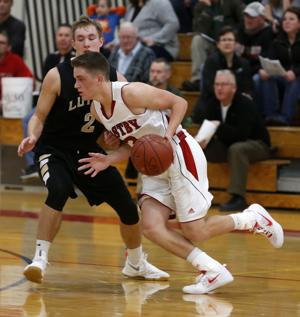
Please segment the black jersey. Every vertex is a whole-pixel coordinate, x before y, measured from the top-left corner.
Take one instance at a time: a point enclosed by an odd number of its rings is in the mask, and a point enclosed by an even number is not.
[[[57,97],[53,106],[46,119],[42,133],[39,140],[43,144],[66,149],[77,149],[88,150],[94,146],[99,136],[104,129],[103,125],[98,122],[90,113],[90,107],[91,101],[83,101],[74,86],[75,84],[75,80],[73,76],[73,68],[69,60],[66,61],[56,66],[60,75],[61,85],[61,89],[60,96]],[[117,81],[117,74],[115,69],[111,66],[110,73],[110,81]]]

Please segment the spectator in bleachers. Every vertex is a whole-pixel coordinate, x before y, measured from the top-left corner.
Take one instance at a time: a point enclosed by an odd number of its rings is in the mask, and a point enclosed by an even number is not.
[[[259,84],[260,81],[258,72],[261,67],[259,59],[259,56],[267,56],[273,39],[276,35],[271,25],[267,21],[265,15],[265,10],[263,5],[257,1],[248,4],[244,10],[244,22],[242,27],[238,31],[236,50],[237,54],[249,61],[254,85],[254,99],[257,106],[263,102],[260,100],[261,92],[261,88]]]
[[[180,90],[173,86],[169,85],[168,80],[170,79],[171,75],[171,66],[169,62],[162,58],[156,58],[152,63],[150,67],[149,78],[149,84],[157,88],[163,89],[175,94],[176,95],[181,96],[181,94]]]
[[[71,25],[67,24],[61,24],[58,28],[55,35],[56,51],[48,55],[45,59],[43,64],[42,73],[43,79],[48,72],[48,71],[54,67],[58,64],[75,56],[75,54],[72,48],[72,30]],[[34,163],[34,152],[29,152],[24,155],[26,166],[22,172],[21,179],[25,181],[34,178],[38,178],[38,169]],[[35,108],[33,108],[31,112],[23,118],[22,122],[23,130],[23,137],[25,138],[27,135],[28,123],[34,112]]]
[[[0,101],[1,99],[1,79],[4,77],[34,77],[31,71],[20,56],[16,54],[11,52],[11,46],[10,39],[6,31],[0,31]],[[0,104],[0,114],[2,111],[2,101]]]
[[[121,17],[124,16],[126,10],[124,6],[120,6],[112,8],[111,0],[97,0],[94,5],[89,6],[87,10],[90,18],[95,20],[101,24],[103,31],[104,43],[103,47],[111,51],[115,45],[114,41],[116,32],[119,25]]]
[[[279,29],[282,19],[284,11],[290,6],[293,1],[291,0],[262,0],[262,4],[264,5],[265,9],[265,16],[268,21],[272,24],[273,31],[277,32]]]
[[[116,68],[119,72],[123,74],[129,82],[138,81],[147,83],[149,79],[149,72],[150,66],[152,62],[155,58],[153,51],[149,48],[145,46],[140,42],[138,30],[134,24],[130,22],[125,22],[121,24],[119,32],[119,46],[114,49],[109,58],[111,65]]]
[[[180,28],[177,33],[185,33],[192,32],[193,30],[192,26],[193,20],[193,8],[197,0],[170,0],[171,3],[178,18],[180,26]]]
[[[24,52],[25,34],[26,30],[25,25],[23,22],[11,15],[11,9],[13,4],[13,0],[0,0],[0,31],[6,31],[10,39],[11,47],[12,52],[17,54],[22,57],[24,56]]]
[[[286,72],[284,76],[274,76],[270,77],[264,69],[260,69],[260,75],[261,79],[260,84],[262,85],[261,96],[263,110],[262,110],[268,124],[285,125],[291,124],[295,113],[298,99],[300,95],[300,9],[295,7],[290,7],[284,13],[282,25],[282,31],[273,41],[271,48],[270,58],[279,60]],[[282,95],[282,103],[280,107],[280,92]]]
[[[238,44],[236,49],[238,54],[247,59],[250,63],[252,75],[257,74],[260,68],[259,55],[266,56],[268,53],[270,46],[275,35],[270,24],[266,22],[265,15],[264,6],[256,1],[249,4],[244,10],[244,22],[242,27],[238,31],[238,36],[237,40]]]
[[[200,70],[208,55],[212,53],[215,49],[215,39],[220,29],[224,26],[228,25],[236,28],[242,23],[243,15],[243,8],[244,6],[241,0],[228,0],[224,1],[220,0],[199,0],[194,8],[193,23],[193,31],[197,34],[193,36],[191,47],[192,71],[192,76],[190,80],[185,80],[182,84],[182,89],[189,91],[199,91],[200,87],[201,74]]]
[[[215,134],[208,144],[206,140],[200,143],[203,149],[208,162],[228,162],[230,173],[230,183],[227,190],[232,196],[228,202],[220,206],[221,210],[228,211],[241,210],[247,207],[247,203],[245,197],[249,164],[255,162],[270,158],[270,138],[262,118],[250,98],[237,93],[237,86],[235,77],[230,70],[219,70],[216,75],[214,85],[215,98],[207,105],[204,118],[215,123],[219,123]]]
[[[245,59],[240,57],[235,53],[236,35],[234,29],[229,26],[225,26],[220,31],[217,37],[217,51],[207,58],[203,68],[201,90],[201,94],[195,107],[193,115],[193,122],[201,122],[201,111],[210,100],[214,98],[214,83],[216,72],[223,69],[229,69],[236,77],[238,92],[251,97],[253,93],[253,84],[249,62]]]
[[[142,42],[154,51],[156,57],[162,57],[169,61],[173,61],[177,55],[179,46],[176,32],[179,30],[179,22],[172,6],[169,0],[129,0],[129,4],[124,19],[133,23],[137,28]]]
[[[54,67],[58,64],[75,56],[75,52],[72,48],[72,29],[71,25],[67,24],[61,24],[57,29],[55,36],[55,40],[56,50],[55,52],[51,53],[46,57],[44,62],[43,65],[42,74],[43,78],[44,78],[48,71]]]

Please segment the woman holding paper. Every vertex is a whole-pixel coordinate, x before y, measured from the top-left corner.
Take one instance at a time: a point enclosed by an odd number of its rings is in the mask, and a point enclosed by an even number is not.
[[[292,122],[295,111],[298,98],[300,94],[300,9],[295,7],[290,7],[285,12],[283,16],[282,31],[274,40],[271,47],[270,58],[275,60],[279,60],[285,71],[284,75],[278,76],[270,76],[265,68],[259,71],[261,79],[262,91],[261,98],[263,115],[265,115],[267,123],[272,124],[288,125]],[[279,104],[279,91],[282,92],[282,105]]]

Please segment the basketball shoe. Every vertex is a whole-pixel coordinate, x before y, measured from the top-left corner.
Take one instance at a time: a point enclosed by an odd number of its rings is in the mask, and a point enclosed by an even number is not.
[[[263,207],[258,204],[253,204],[248,207],[248,208],[243,211],[246,212],[254,212],[256,216],[256,222],[252,230],[255,234],[256,233],[260,234],[266,237],[275,248],[281,248],[283,244],[284,240],[284,235],[282,227],[279,223],[274,220],[271,216]]]
[[[147,255],[144,253],[142,257],[137,265],[134,265],[130,263],[128,257],[126,259],[125,265],[122,271],[123,274],[128,277],[141,279],[150,280],[168,280],[170,276],[169,275],[169,274],[157,268],[151,264],[147,261]]]
[[[192,295],[187,294],[183,295],[183,300],[186,301],[191,302],[195,302],[196,306],[196,310],[199,315],[204,316],[211,316],[226,317],[231,316],[231,314],[233,310],[233,305],[229,302],[226,301],[222,299],[220,299],[210,295]]]
[[[191,294],[204,294],[208,293],[212,291],[233,281],[234,279],[231,273],[227,269],[224,265],[218,264],[214,269],[206,270],[201,271],[201,273],[196,279],[196,283],[194,284],[183,287],[183,292]]]
[[[24,270],[23,273],[24,275],[27,279],[28,280],[35,283],[42,283],[44,275],[48,262],[45,258],[41,257],[37,258],[34,258],[31,264],[27,265]]]

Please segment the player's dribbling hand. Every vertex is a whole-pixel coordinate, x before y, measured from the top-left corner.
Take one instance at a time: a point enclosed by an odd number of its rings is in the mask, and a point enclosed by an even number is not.
[[[24,154],[32,150],[34,147],[36,143],[36,139],[33,137],[27,137],[23,139],[18,147],[18,156],[22,157]]]
[[[95,177],[98,173],[99,172],[106,169],[110,164],[108,155],[106,155],[99,153],[95,153],[89,152],[90,157],[84,158],[79,160],[79,163],[84,163],[78,169],[79,171],[86,170],[84,173],[86,175],[90,175],[91,177]]]

